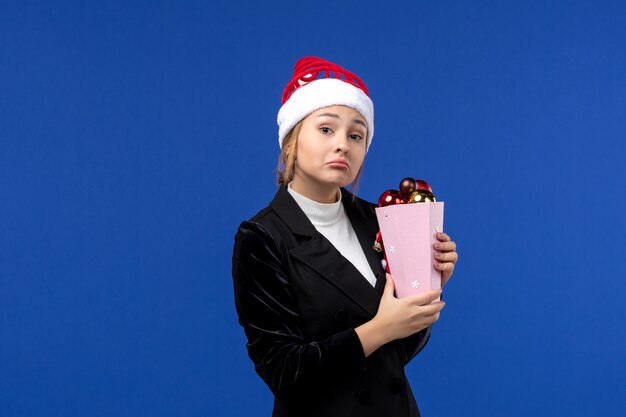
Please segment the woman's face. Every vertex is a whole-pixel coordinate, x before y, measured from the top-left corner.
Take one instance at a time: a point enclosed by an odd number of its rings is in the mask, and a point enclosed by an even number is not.
[[[335,105],[319,109],[303,119],[300,131],[297,140],[296,164],[293,188],[297,190],[310,190],[314,193],[335,192],[337,187],[343,187],[353,182],[364,160],[366,149],[367,128],[364,117],[356,110],[346,106]]]

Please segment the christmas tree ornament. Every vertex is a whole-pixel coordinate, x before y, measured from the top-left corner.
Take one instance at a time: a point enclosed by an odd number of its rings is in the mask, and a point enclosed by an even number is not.
[[[388,190],[383,192],[379,198],[378,203],[378,207],[384,207],[395,204],[404,204],[408,202],[408,198],[406,198],[397,190]]]
[[[406,177],[400,182],[399,189],[400,191],[403,195],[408,197],[417,189],[415,180],[414,179],[410,177]]]
[[[416,190],[426,190],[432,193],[432,189],[428,182],[425,181],[420,179],[415,179],[416,186]]]
[[[418,189],[411,194],[409,201],[411,203],[437,202],[434,196],[430,191],[426,190],[420,190]]]

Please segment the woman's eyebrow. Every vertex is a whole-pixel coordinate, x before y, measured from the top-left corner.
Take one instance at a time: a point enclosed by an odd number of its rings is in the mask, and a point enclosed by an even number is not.
[[[339,115],[331,113],[324,113],[317,116],[319,117],[326,116],[333,117],[339,119],[340,119]]]
[[[366,128],[368,127],[366,125],[365,122],[360,119],[355,119],[354,118],[353,123],[359,124]]]
[[[338,119],[340,119],[339,115],[332,113],[324,113],[317,116],[318,117],[326,116],[331,117]],[[355,119],[354,118],[353,123],[359,124],[366,128],[367,128],[365,122],[360,119]]]

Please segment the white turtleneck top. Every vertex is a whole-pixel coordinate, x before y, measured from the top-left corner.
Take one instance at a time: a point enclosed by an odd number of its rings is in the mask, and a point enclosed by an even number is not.
[[[319,203],[304,196],[293,190],[290,183],[288,186],[288,191],[316,229],[319,232],[330,241],[333,246],[349,261],[355,266],[373,287],[376,283],[376,278],[370,267],[360,244],[352,226],[345,212],[342,202],[341,190],[338,188],[338,201],[330,204]]]

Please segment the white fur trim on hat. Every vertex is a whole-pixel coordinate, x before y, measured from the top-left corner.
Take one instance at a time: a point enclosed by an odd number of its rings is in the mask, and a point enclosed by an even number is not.
[[[372,100],[359,88],[347,82],[333,78],[324,78],[310,82],[296,90],[282,106],[278,112],[277,121],[279,128],[279,145],[282,149],[282,143],[285,137],[294,127],[297,123],[316,110],[333,105],[344,105],[359,111],[365,119],[367,126],[367,150],[371,144],[374,132],[374,109]]]

